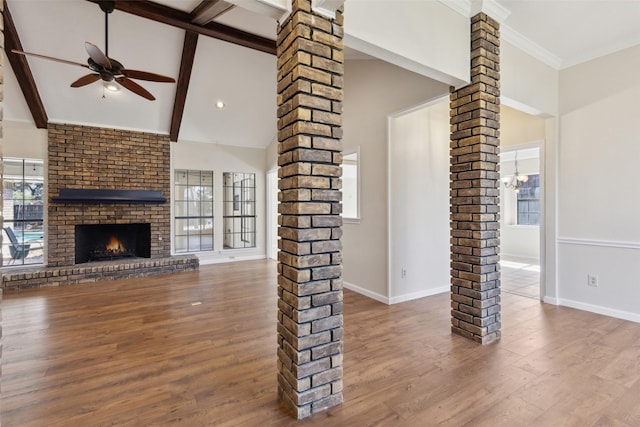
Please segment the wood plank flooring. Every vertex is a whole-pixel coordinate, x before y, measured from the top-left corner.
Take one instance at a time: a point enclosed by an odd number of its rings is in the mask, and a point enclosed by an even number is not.
[[[2,306],[4,341],[2,376],[2,422],[4,426],[290,426],[299,424],[279,410],[276,399],[276,285],[275,262],[266,260],[201,267],[200,272],[6,293]],[[503,339],[484,348],[449,332],[449,294],[388,306],[345,290],[344,404],[299,423],[305,426],[640,426],[640,324],[550,305],[509,294],[503,294]]]

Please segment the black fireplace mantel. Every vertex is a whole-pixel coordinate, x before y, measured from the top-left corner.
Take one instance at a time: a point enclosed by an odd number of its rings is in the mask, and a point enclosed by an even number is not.
[[[78,189],[62,188],[58,196],[51,197],[51,201],[57,203],[152,203],[159,204],[166,203],[166,198],[163,197],[161,191],[151,190],[128,190],[106,189]]]

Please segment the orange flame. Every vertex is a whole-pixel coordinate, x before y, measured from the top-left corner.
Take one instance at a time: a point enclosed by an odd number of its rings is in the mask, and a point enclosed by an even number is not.
[[[114,253],[119,253],[124,252],[127,250],[126,249],[122,243],[115,237],[111,236],[109,242],[106,246],[107,251]]]

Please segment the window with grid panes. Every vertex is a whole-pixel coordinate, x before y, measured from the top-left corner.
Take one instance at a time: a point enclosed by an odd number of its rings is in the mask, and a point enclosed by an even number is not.
[[[45,189],[43,161],[38,159],[4,158],[3,165],[3,223],[4,233],[2,244],[3,265],[43,264],[44,236],[44,197]]]
[[[213,209],[214,198],[213,183],[213,171],[185,170],[175,170],[174,183],[174,251],[178,253],[201,251],[209,251],[214,249],[214,228],[213,224],[214,220]]]
[[[255,184],[255,173],[224,172],[223,177],[223,220],[224,226],[223,245],[224,249],[252,248],[256,246],[256,225],[255,202],[256,191]]]
[[[523,183],[517,195],[517,225],[539,225],[540,219],[540,185],[539,174],[535,174],[533,175],[528,175],[528,179],[527,182]]]

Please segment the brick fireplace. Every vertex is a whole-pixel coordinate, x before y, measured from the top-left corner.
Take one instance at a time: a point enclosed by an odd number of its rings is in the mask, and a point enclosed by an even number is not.
[[[170,191],[170,140],[166,135],[65,124],[50,124],[48,128],[48,193],[46,250],[47,266],[23,272],[7,273],[4,278],[4,287],[19,288],[95,281],[104,279],[133,277],[198,269],[198,259],[193,256],[170,256],[170,225],[171,215],[169,199]],[[148,236],[148,248],[143,256],[86,260],[76,263],[76,232],[84,227],[106,225],[129,228],[134,224],[145,224]],[[106,192],[114,190],[132,193],[160,193],[167,202],[138,199],[113,201],[106,198],[89,201],[63,199],[60,193],[68,190]]]

